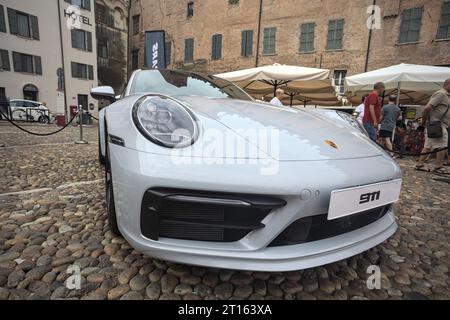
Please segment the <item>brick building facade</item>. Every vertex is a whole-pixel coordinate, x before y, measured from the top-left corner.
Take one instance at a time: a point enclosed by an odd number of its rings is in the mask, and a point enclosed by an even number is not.
[[[192,69],[211,74],[276,63],[297,65],[332,69],[336,79],[345,76],[404,62],[408,63],[432,65],[450,65],[450,2],[446,0],[295,0],[222,0],[208,1],[186,0],[131,0],[132,31],[130,35],[131,56],[129,68],[134,69],[143,66],[144,54],[144,31],[163,29],[166,33],[166,46],[170,54],[168,68]],[[378,27],[371,32],[367,25],[372,13],[375,18],[373,26]]]

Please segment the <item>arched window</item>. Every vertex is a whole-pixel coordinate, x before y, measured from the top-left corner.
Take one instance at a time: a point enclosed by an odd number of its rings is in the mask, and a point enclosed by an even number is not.
[[[115,27],[119,29],[124,30],[126,29],[125,21],[125,17],[124,12],[121,8],[117,7],[114,10],[114,23]]]
[[[38,101],[38,97],[39,91],[37,87],[35,85],[31,84],[26,84],[23,88],[23,96],[25,100]]]

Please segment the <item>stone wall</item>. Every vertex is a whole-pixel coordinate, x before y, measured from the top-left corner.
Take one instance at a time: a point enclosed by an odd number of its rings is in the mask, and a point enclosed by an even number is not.
[[[369,31],[366,25],[368,17],[367,8],[373,4],[373,0],[299,0],[293,1],[263,0],[260,42],[259,66],[276,63],[348,70],[349,75],[364,72],[368,45]],[[238,5],[230,5],[228,0],[204,1],[194,1],[194,17],[187,17],[187,1],[173,0],[160,1],[148,0],[131,0],[131,16],[141,14],[141,34],[130,37],[132,49],[139,50],[139,66],[143,65],[144,30],[162,29],[166,31],[166,37],[172,44],[171,68],[193,69],[199,71],[211,73],[223,72],[252,67],[256,65],[258,19],[260,0],[240,0]],[[433,65],[450,65],[450,41],[435,41],[443,0],[378,0],[377,4],[382,8],[382,30],[374,30],[369,58],[369,70],[403,62]],[[401,10],[424,5],[424,10],[420,42],[415,44],[398,45]],[[328,27],[328,20],[345,18],[343,50],[330,52],[326,50]],[[299,53],[300,25],[306,22],[315,22],[315,52],[307,54]],[[264,27],[277,27],[276,54],[268,56],[262,55],[263,39],[263,31]],[[248,29],[254,30],[253,56],[247,58],[241,57],[241,31]],[[215,61],[211,59],[212,35],[218,33],[223,34],[222,59]],[[184,64],[184,38],[195,38],[194,64]]]

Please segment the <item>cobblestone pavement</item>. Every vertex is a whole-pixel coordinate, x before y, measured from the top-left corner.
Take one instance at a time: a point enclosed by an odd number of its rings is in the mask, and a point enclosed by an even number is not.
[[[97,161],[97,127],[86,128],[86,135],[91,144],[77,147],[72,143],[78,139],[78,128],[71,127],[60,134],[44,138],[27,135],[8,125],[0,124],[0,151],[0,299],[245,299],[450,299],[450,221],[449,185],[433,180],[433,175],[413,171],[413,159],[401,160],[405,175],[401,201],[396,205],[399,231],[386,242],[369,251],[346,260],[313,269],[284,273],[245,272],[188,266],[156,260],[134,251],[122,238],[113,236],[106,222],[103,179],[103,172]],[[366,285],[368,265],[380,265],[382,273],[382,290],[369,290]],[[63,283],[70,275],[66,272],[69,265],[78,265],[81,270],[81,290],[68,290]],[[43,132],[53,130],[57,127],[31,126],[27,129]],[[34,192],[16,193],[30,190]]]

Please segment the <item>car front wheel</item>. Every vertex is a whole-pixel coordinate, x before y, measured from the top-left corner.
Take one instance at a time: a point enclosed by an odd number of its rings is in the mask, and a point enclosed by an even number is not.
[[[116,235],[121,235],[118,225],[117,221],[117,217],[115,207],[114,194],[112,176],[111,166],[110,162],[109,151],[108,143],[106,143],[106,151],[107,157],[105,165],[105,175],[106,203],[106,207],[108,223],[111,231]]]

